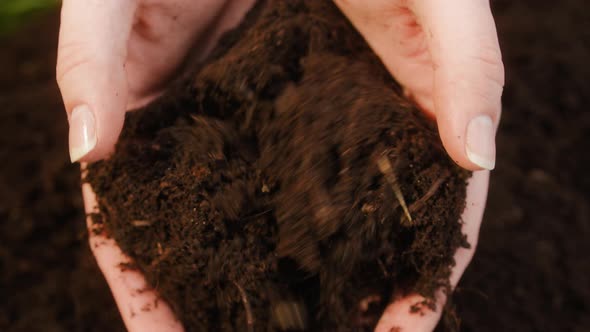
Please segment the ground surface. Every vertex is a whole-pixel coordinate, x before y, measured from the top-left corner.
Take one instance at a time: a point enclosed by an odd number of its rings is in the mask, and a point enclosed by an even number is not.
[[[590,211],[587,203],[590,196],[590,158],[587,151],[590,140],[590,116],[586,109],[590,102],[590,35],[587,3],[582,0],[561,1],[558,5],[548,1],[519,1],[493,1],[505,60],[507,75],[503,117],[498,139],[498,165],[492,176],[489,203],[475,259],[467,271],[455,297],[463,323],[462,331],[590,331],[590,242]],[[21,30],[18,35],[1,40],[0,67],[0,302],[0,331],[76,331],[123,330],[110,295],[86,245],[78,186],[78,172],[75,166],[68,165],[66,137],[68,129],[53,76],[58,15],[54,14]]]

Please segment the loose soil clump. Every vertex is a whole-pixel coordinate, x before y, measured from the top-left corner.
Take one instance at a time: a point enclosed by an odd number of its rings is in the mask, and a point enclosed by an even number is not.
[[[416,311],[432,309],[435,291],[448,288],[454,252],[461,246],[468,246],[461,230],[460,216],[464,208],[466,180],[470,175],[449,160],[437,135],[435,124],[404,98],[400,88],[364,41],[330,1],[307,0],[289,1],[260,1],[238,28],[226,35],[213,55],[164,96],[144,108],[128,114],[123,133],[112,158],[89,166],[87,177],[97,194],[99,211],[94,216],[96,231],[103,231],[114,238],[160,295],[166,300],[189,331],[301,331],[345,331],[372,330],[392,297],[415,292],[429,299],[414,306]]]

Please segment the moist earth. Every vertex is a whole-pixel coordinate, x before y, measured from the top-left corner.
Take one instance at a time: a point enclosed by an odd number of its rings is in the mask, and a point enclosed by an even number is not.
[[[144,108],[128,114],[123,133],[112,158],[89,166],[87,178],[98,196],[98,211],[94,214],[95,230],[112,236],[176,314],[188,331],[294,331],[372,331],[387,304],[395,297],[417,292],[427,298],[413,307],[415,312],[434,309],[435,291],[449,289],[448,279],[457,247],[469,247],[460,229],[468,172],[461,169],[445,154],[433,120],[425,118],[402,93],[382,64],[331,1],[276,1],[260,1],[241,26],[229,33],[207,61],[194,70],[163,97]]]

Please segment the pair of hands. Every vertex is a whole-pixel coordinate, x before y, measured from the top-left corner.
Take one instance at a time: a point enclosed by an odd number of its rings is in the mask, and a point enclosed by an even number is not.
[[[456,285],[473,255],[484,210],[490,169],[495,165],[495,134],[500,115],[504,73],[496,31],[488,0],[335,0],[336,4],[364,37],[396,79],[404,86],[406,93],[437,121],[442,142],[450,156],[465,169],[476,170],[467,190],[467,207],[463,215],[464,230],[472,249],[459,249],[455,255],[456,263],[451,278],[452,286]],[[182,66],[193,46],[198,45],[198,56],[203,57],[211,50],[223,32],[237,25],[255,0],[85,0],[63,0],[57,67],[57,78],[70,123],[70,153],[72,161],[90,162],[105,157],[112,151],[122,128],[126,110],[141,106],[160,94]],[[149,290],[142,275],[135,271],[121,271],[118,264],[129,260],[113,240],[90,232],[91,248],[110,287],[128,330],[133,331],[183,331],[182,327],[166,304],[161,301],[148,312],[140,309],[159,300],[156,291]],[[421,300],[419,294],[397,299],[386,309],[375,331],[391,331],[395,326],[405,331],[432,331],[439,320],[445,295],[440,292],[438,310],[423,315],[410,314],[409,307]],[[86,183],[83,188],[86,211],[92,213],[97,203],[92,190]]]

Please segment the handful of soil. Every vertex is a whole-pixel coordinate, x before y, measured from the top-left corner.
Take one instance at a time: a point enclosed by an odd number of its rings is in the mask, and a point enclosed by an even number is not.
[[[94,215],[95,227],[113,237],[164,300],[169,303],[188,331],[356,331],[373,329],[383,311],[394,296],[417,292],[431,299],[415,306],[432,306],[435,292],[440,288],[450,289],[448,279],[457,247],[468,246],[461,232],[460,216],[464,208],[466,180],[469,175],[448,158],[440,142],[434,124],[402,97],[401,90],[360,36],[330,0],[271,0],[259,3],[238,28],[226,35],[213,55],[168,94],[144,108],[129,114],[114,156],[89,166],[87,180],[97,193],[99,212]]]

